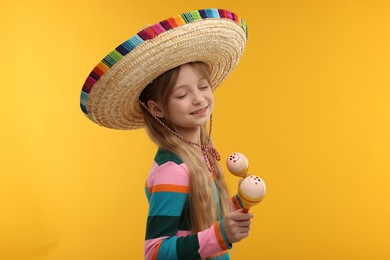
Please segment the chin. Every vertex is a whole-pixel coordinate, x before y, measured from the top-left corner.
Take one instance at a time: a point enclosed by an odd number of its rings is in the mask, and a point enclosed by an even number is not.
[[[209,120],[210,116],[205,116],[205,118],[201,118],[203,119],[199,120],[198,125],[201,126],[205,125]]]

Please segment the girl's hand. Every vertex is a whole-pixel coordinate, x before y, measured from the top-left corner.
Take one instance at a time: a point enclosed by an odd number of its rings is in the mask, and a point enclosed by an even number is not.
[[[243,239],[249,236],[249,232],[250,228],[251,220],[253,218],[253,214],[251,213],[244,213],[242,209],[241,209],[231,212],[225,216],[223,224],[223,226],[225,233],[227,239],[229,243],[233,243],[238,242]]]

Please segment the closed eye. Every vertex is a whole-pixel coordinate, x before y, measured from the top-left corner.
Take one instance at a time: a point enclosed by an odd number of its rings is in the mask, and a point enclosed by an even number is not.
[[[181,99],[182,99],[188,94],[186,93],[178,96],[176,96],[176,98]]]

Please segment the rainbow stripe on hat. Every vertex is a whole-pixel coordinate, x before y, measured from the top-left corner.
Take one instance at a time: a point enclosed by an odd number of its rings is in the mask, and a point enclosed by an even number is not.
[[[243,19],[238,15],[227,10],[219,9],[203,9],[189,12],[170,18],[148,27],[142,30],[132,37],[120,45],[103,59],[92,71],[89,75],[84,84],[81,92],[80,103],[81,108],[85,115],[89,116],[86,107],[88,96],[95,84],[110,68],[126,55],[138,46],[145,41],[155,38],[158,35],[165,32],[185,24],[200,20],[209,19],[228,19],[235,22],[241,26],[248,37],[248,30],[247,25]]]

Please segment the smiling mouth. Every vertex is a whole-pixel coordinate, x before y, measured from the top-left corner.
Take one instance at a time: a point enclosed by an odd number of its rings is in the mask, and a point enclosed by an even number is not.
[[[209,106],[207,106],[203,108],[195,111],[189,114],[194,115],[201,114],[205,112],[208,107]]]

